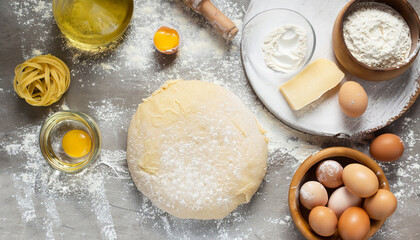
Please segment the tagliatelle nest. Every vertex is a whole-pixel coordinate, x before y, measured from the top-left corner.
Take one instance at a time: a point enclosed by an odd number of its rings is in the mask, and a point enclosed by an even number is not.
[[[28,103],[34,106],[48,106],[58,101],[67,90],[70,84],[70,72],[68,67],[63,61],[56,57],[49,54],[47,55],[41,55],[30,59],[19,65],[15,68],[14,89],[16,93]]]

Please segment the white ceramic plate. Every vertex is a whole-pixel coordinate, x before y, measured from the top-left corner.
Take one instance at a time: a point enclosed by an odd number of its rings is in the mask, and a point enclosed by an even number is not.
[[[242,37],[241,49],[244,68],[251,85],[262,102],[276,117],[291,127],[312,134],[327,136],[352,136],[377,130],[389,124],[403,114],[415,100],[419,92],[420,78],[420,62],[418,58],[411,68],[402,75],[392,80],[381,82],[371,82],[360,79],[346,72],[346,76],[341,83],[350,80],[359,82],[363,86],[369,97],[369,103],[366,111],[360,118],[350,118],[342,113],[338,103],[338,94],[339,86],[326,93],[318,100],[298,111],[292,110],[278,89],[280,85],[292,78],[297,72],[286,74],[273,71],[265,65],[262,55],[262,42],[265,36],[275,28],[290,23],[291,19],[285,19],[277,13],[275,8],[287,8],[300,13],[311,23],[315,31],[316,39],[316,47],[311,62],[319,58],[324,58],[334,61],[341,67],[336,60],[332,48],[332,30],[335,19],[341,9],[348,1],[342,0],[331,1],[319,0],[306,1],[302,0],[287,1],[283,0],[274,0],[260,1],[251,1],[246,17]]]

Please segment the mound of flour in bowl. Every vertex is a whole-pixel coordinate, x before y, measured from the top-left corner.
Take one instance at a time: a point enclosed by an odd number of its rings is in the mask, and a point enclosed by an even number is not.
[[[267,66],[273,70],[286,73],[292,71],[296,69],[303,64],[303,62],[307,48],[307,35],[306,31],[302,27],[293,25],[285,25],[276,29],[271,32],[265,37],[262,49],[264,53],[264,60]]]
[[[388,68],[401,66],[407,61],[411,48],[411,37],[410,30],[408,25],[400,14],[392,8],[384,4],[376,3],[359,3],[344,21],[343,28],[344,39],[348,49],[357,60],[371,67],[378,68]]]

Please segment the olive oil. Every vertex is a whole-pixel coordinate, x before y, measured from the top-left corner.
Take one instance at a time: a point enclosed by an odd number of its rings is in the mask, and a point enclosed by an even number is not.
[[[64,35],[77,47],[84,49],[99,49],[107,45],[122,36],[128,26],[132,16],[133,10],[133,0],[53,0],[53,11],[56,23]]]

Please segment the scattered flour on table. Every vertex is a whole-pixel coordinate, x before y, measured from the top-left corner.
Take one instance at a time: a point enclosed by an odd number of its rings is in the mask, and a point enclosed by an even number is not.
[[[34,57],[40,55],[44,54],[41,52],[43,51],[41,51],[37,49],[33,49],[32,52],[32,56]]]
[[[118,126],[121,126],[121,129],[127,131],[131,115],[134,114],[133,109],[128,109],[123,106],[124,99],[118,98],[114,98],[110,99],[105,99],[98,102],[94,102],[90,101],[88,104],[88,108],[93,112],[92,116],[95,120],[101,129],[106,130],[106,128],[113,128],[114,132]]]
[[[50,12],[49,11],[49,7],[51,6],[47,5],[46,4],[46,3],[42,1],[40,1],[39,0],[38,5],[34,6],[34,10],[37,14],[38,13],[41,11],[45,12],[46,11]]]
[[[21,39],[23,58],[28,59],[37,55],[47,49],[46,42],[48,38],[52,35],[51,31],[51,27],[50,23],[55,21],[53,20],[52,5],[52,1],[40,0],[27,0],[23,1],[11,1],[12,10],[17,19],[17,23],[23,27],[27,27],[27,32],[23,31]],[[37,29],[38,34],[37,35],[36,41],[29,41],[30,35],[25,36],[27,34],[34,34],[33,29]]]
[[[412,126],[416,124],[419,118],[408,118],[403,119],[402,130],[408,134],[401,136],[405,146],[405,152],[399,160],[389,163],[378,162],[387,177],[388,181],[390,185],[390,189],[396,197],[398,202],[396,213],[385,221],[385,228],[387,225],[392,226],[396,224],[400,221],[399,217],[414,218],[418,218],[418,213],[415,211],[406,211],[411,208],[416,209],[420,208],[420,204],[417,200],[420,196],[420,163],[419,165],[420,154],[407,155],[407,151],[413,151],[413,149],[418,148],[420,140],[420,136],[412,130]],[[397,231],[379,231],[377,234],[384,237],[395,239],[401,239],[404,237]]]
[[[55,204],[56,199],[64,200],[74,198],[78,199],[82,204],[88,206],[96,216],[97,223],[100,227],[101,233],[104,239],[116,239],[117,236],[115,232],[113,222],[105,192],[104,183],[109,176],[121,179],[128,179],[129,177],[125,160],[125,151],[119,150],[114,151],[106,150],[102,151],[97,161],[90,167],[84,171],[74,174],[67,174],[59,171],[52,168],[43,157],[39,149],[38,138],[40,126],[26,126],[18,129],[12,132],[9,137],[3,139],[0,143],[0,151],[22,162],[22,166],[16,171],[10,172],[16,191],[14,197],[17,201],[22,217],[22,221],[26,223],[32,222],[36,224],[40,224],[46,231],[46,239],[54,239],[53,227],[58,227],[61,223]],[[41,204],[46,210],[48,219],[35,213],[40,210],[35,208],[34,199],[35,195],[40,196]],[[101,164],[107,166],[105,169],[101,168]]]
[[[287,225],[289,226],[294,223],[293,222],[291,216],[287,215],[282,219],[278,218],[270,218],[272,217],[265,219],[264,218],[265,222],[270,223],[274,225]]]
[[[413,148],[418,145],[418,144],[420,141],[420,136],[414,134],[414,130],[410,127],[414,125],[417,123],[418,119],[408,118],[408,117],[403,119],[403,128],[409,133],[401,137],[404,143],[405,147],[412,148]]]
[[[97,87],[102,84],[121,87],[121,92],[130,89],[146,92],[150,94],[168,79],[199,79],[216,83],[225,87],[240,97],[251,111],[257,113],[257,120],[268,132],[269,146],[268,172],[262,187],[254,197],[255,204],[241,206],[227,217],[216,221],[203,221],[179,219],[162,212],[143,196],[134,211],[142,230],[135,234],[145,234],[145,230],[159,234],[160,238],[183,239],[242,239],[267,238],[271,233],[263,233],[259,226],[251,224],[259,219],[248,209],[270,196],[260,192],[269,187],[275,188],[280,187],[286,191],[294,172],[307,157],[325,147],[331,146],[329,138],[311,136],[290,129],[273,117],[259,102],[244,77],[240,57],[240,45],[241,33],[230,43],[225,42],[200,16],[192,11],[181,1],[170,0],[166,1],[144,0],[135,2],[133,19],[121,44],[110,52],[94,55],[78,51],[67,44],[62,36],[55,36],[51,1],[43,0],[27,0],[10,2],[17,23],[22,27],[21,38],[22,55],[26,59],[41,54],[46,54],[57,51],[72,70],[72,83],[84,90]],[[52,169],[41,155],[38,144],[39,125],[29,125],[13,130],[0,140],[0,153],[19,161],[19,169],[7,169],[16,189],[15,197],[24,223],[44,227],[47,240],[58,235],[53,232],[62,224],[54,202],[59,199],[92,209],[93,218],[100,230],[103,239],[123,238],[125,231],[118,232],[116,225],[126,224],[113,219],[104,183],[108,181],[127,181],[131,192],[135,188],[130,183],[130,178],[126,164],[125,149],[104,145],[97,161],[82,172],[70,175]],[[99,125],[104,139],[115,138],[115,131],[127,131],[130,119],[143,95],[128,108],[123,97],[103,96],[103,99],[86,102],[88,113]],[[165,56],[157,53],[153,46],[152,38],[155,31],[162,25],[174,26],[181,33],[181,46],[177,55]],[[294,228],[288,210],[279,213],[270,211],[260,219],[274,231],[285,231]],[[213,0],[214,4],[233,20],[241,30],[243,24],[242,20],[245,10],[243,6],[231,1]],[[399,177],[392,168],[386,168],[387,174],[394,174],[398,181],[390,181],[391,184],[402,184],[413,179],[405,175],[418,176],[420,171],[419,163],[410,166],[400,165]],[[342,145],[362,149],[363,142],[350,142],[343,140]],[[409,147],[415,148],[419,137],[412,134],[407,141]],[[405,193],[416,194],[411,192],[407,187],[396,195],[404,205]],[[98,76],[102,82],[98,82],[80,76],[87,73]],[[46,208],[47,215],[40,217],[37,200]],[[405,159],[415,164],[419,156],[413,156]],[[200,59],[212,58],[217,64],[210,64]],[[64,99],[61,109],[69,109],[68,101]],[[133,195],[123,192],[122,199]],[[288,170],[288,176],[284,176],[284,170]]]

